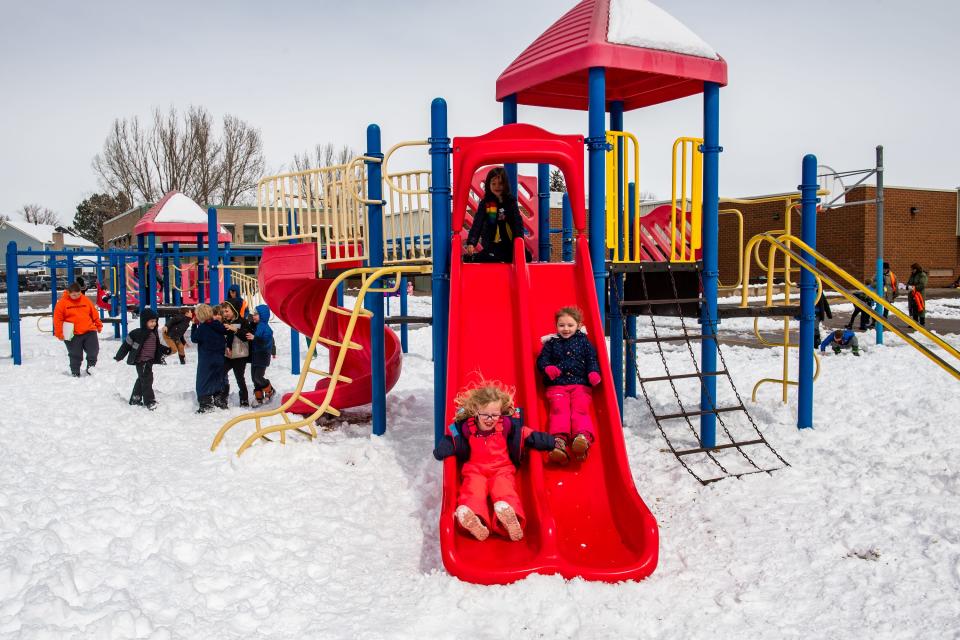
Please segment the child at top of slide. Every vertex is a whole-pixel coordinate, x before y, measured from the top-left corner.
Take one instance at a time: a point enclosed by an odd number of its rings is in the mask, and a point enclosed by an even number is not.
[[[510,187],[504,167],[495,167],[489,171],[484,184],[484,196],[477,206],[477,211],[468,234],[465,250],[468,256],[473,256],[474,262],[491,262],[510,263],[513,259],[513,238],[523,237],[523,227],[517,200],[510,191]],[[478,243],[482,249],[477,250]]]

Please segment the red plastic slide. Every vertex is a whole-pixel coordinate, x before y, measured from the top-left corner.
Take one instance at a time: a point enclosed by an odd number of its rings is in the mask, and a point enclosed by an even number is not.
[[[562,306],[575,305],[584,311],[585,328],[599,355],[603,381],[593,393],[593,416],[597,438],[585,463],[559,467],[545,464],[545,454],[531,451],[517,475],[527,520],[524,540],[516,542],[494,536],[481,543],[454,525],[460,478],[456,458],[446,459],[440,529],[442,559],[448,572],[464,580],[484,584],[510,583],[533,572],[614,582],[646,577],[655,569],[658,556],[658,528],[653,516],[638,494],[631,477],[600,317],[586,239],[581,234],[576,242],[576,263],[525,264],[523,252],[516,248],[514,264],[462,264],[460,242],[454,241],[451,254],[452,264],[447,385],[447,420],[453,421],[453,397],[460,389],[481,379],[497,379],[516,388],[516,400],[529,427],[546,431],[547,409],[544,400],[544,389],[534,366],[543,335],[555,333],[554,311]]]
[[[286,324],[308,336],[312,336],[331,280],[317,278],[317,245],[312,243],[264,247],[258,277],[261,294],[273,313]],[[372,394],[370,319],[362,316],[357,318],[352,340],[363,346],[362,350],[348,350],[341,373],[353,379],[351,383],[341,383],[336,386],[330,406],[342,409],[371,403]],[[386,390],[390,390],[400,377],[402,362],[401,346],[398,336],[389,328],[385,328]],[[339,314],[328,313],[320,336],[341,342],[350,318]],[[318,404],[323,400],[330,380],[324,377],[316,385],[315,390],[302,393],[303,397]],[[289,409],[292,414],[311,415],[315,410],[305,403],[297,402]]]

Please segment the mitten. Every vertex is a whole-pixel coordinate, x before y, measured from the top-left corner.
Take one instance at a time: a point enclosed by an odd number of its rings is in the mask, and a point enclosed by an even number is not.
[[[550,380],[554,380],[559,377],[562,373],[560,369],[553,365],[548,365],[544,370],[545,374],[549,377]]]
[[[542,451],[551,451],[555,448],[554,436],[548,433],[539,431],[535,431],[528,436],[525,441],[525,445],[529,448]]]
[[[449,436],[444,436],[434,450],[432,455],[438,460],[442,460],[455,454],[455,447],[452,438]]]
[[[841,352],[841,347],[839,346],[833,346],[833,352],[836,354],[840,354]]]
[[[858,347],[853,347],[852,350],[853,355],[859,357],[860,355],[860,353]]]
[[[596,386],[601,382],[601,378],[598,372],[592,371],[588,375],[588,380],[591,386]]]

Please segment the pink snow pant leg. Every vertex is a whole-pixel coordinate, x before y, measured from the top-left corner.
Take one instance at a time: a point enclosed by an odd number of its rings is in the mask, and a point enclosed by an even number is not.
[[[586,435],[592,443],[595,435],[590,417],[591,401],[591,388],[583,385],[560,385],[547,388],[547,399],[549,411],[548,430],[551,435],[568,435],[572,437],[582,434]]]
[[[492,502],[505,501],[514,509],[522,527],[524,525],[525,517],[522,503],[518,494],[514,469],[512,465],[489,474],[467,468],[469,464],[464,467],[458,501],[458,505],[464,505],[470,508],[489,528],[503,536],[507,536],[506,530],[492,512]]]

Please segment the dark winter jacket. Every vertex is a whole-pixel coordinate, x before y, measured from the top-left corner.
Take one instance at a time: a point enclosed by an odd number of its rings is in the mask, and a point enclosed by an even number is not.
[[[482,246],[481,254],[501,262],[511,262],[513,258],[513,242],[516,237],[523,238],[523,225],[517,202],[513,196],[505,196],[501,203],[494,195],[488,194],[480,202],[467,238],[467,245],[476,247],[478,243]]]
[[[534,431],[524,439],[522,435],[523,431],[522,423],[519,418],[505,416],[501,418],[507,441],[510,458],[515,467],[519,468],[522,458],[523,447],[544,451],[554,450],[554,437],[547,433]],[[470,455],[470,442],[476,435],[479,429],[473,417],[460,421],[449,426],[450,435],[444,436],[433,452],[434,457],[439,461],[456,454],[460,463],[468,462]]]
[[[219,320],[211,320],[201,324],[194,324],[191,330],[191,341],[197,344],[198,357],[196,381],[196,389],[198,396],[214,395],[220,392],[223,387],[223,369],[225,360],[226,338],[227,330]]]
[[[233,307],[236,313],[238,318],[247,318],[250,316],[250,312],[245,302],[241,296],[240,286],[232,283],[228,289],[228,294],[225,301]],[[230,297],[229,293],[234,293],[236,297]]]
[[[920,294],[924,294],[928,281],[928,276],[926,272],[922,270],[918,271],[912,271],[907,283],[908,286],[913,286]]]
[[[545,386],[574,385],[590,386],[588,377],[591,372],[596,372],[599,376],[600,370],[596,351],[583,331],[579,330],[569,338],[565,339],[557,335],[550,336],[545,342],[536,363],[543,376]],[[561,375],[552,381],[545,373],[546,366],[555,366],[561,370]]]
[[[166,333],[168,337],[177,342],[184,342],[185,334],[192,320],[182,313],[178,313],[168,318],[166,324]]]
[[[274,351],[274,346],[273,332],[269,324],[271,313],[268,306],[264,304],[256,307],[257,314],[259,315],[259,322],[255,323],[253,331],[254,339],[250,342],[251,362],[252,366],[266,367],[270,365],[272,355]]]
[[[228,348],[233,348],[235,338],[243,342],[247,342],[247,334],[253,332],[254,328],[254,323],[247,317],[238,317],[240,318],[224,322],[226,330],[226,337],[225,341]],[[234,331],[227,327],[227,325],[239,325],[238,329]],[[233,355],[227,359],[237,359],[239,356]]]
[[[156,328],[151,330],[146,327],[149,319],[158,319],[158,314],[147,307],[140,315],[140,328],[130,331],[127,337],[122,343],[115,356],[115,360],[119,361],[126,357],[128,365],[137,365],[145,343],[152,333],[156,340],[156,350],[153,357],[149,361],[155,364],[161,363],[164,356],[170,354],[171,350],[161,342]]]

